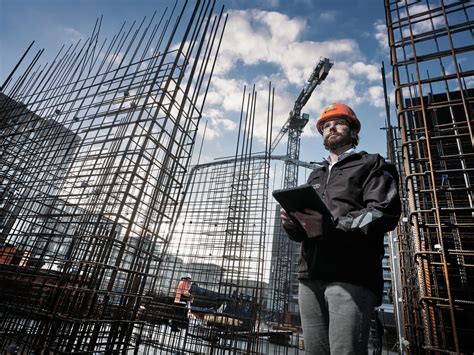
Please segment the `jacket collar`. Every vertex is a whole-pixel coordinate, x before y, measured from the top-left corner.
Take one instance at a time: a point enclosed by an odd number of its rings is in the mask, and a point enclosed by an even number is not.
[[[350,148],[338,156],[337,157],[337,161],[333,162],[330,160],[331,156],[329,155],[324,159],[328,162],[329,166],[333,165],[338,162],[343,160],[347,157],[355,153],[356,153],[355,149],[356,148],[352,147]]]
[[[334,164],[337,164],[343,161],[349,161],[359,159],[364,155],[369,154],[365,151],[356,152],[355,149],[351,154],[345,155],[347,152],[347,151],[339,156],[340,159]],[[325,157],[324,159],[320,164],[326,168],[330,167],[329,166],[329,162]]]

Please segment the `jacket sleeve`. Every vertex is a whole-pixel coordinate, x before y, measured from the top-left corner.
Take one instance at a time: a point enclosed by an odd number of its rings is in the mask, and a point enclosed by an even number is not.
[[[283,227],[283,228],[287,234],[290,239],[297,242],[300,242],[307,239],[307,235],[304,229],[299,226],[294,227],[296,228],[287,228]]]
[[[343,236],[347,233],[350,233],[351,237],[357,236],[364,237],[383,234],[395,228],[398,222],[401,212],[401,204],[398,189],[398,174],[393,164],[386,163],[380,156],[376,161],[363,186],[363,205],[366,207],[360,210],[351,212],[346,215],[333,220],[333,225],[328,228],[335,228],[335,231],[338,236]]]

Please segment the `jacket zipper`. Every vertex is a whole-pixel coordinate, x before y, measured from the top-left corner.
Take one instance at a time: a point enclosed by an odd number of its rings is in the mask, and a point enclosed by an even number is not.
[[[329,165],[328,167],[328,174],[325,185],[324,186],[323,192],[322,196],[324,200],[325,196],[326,191],[329,181],[331,174],[331,170],[333,170],[329,168]]]
[[[335,163],[332,167],[333,168],[329,168],[329,163],[327,167],[328,171],[328,175],[326,181],[326,183],[324,187],[322,196],[324,199],[326,191],[326,190],[329,183],[330,175],[331,177],[331,172],[334,167],[341,162],[345,160],[349,157],[353,155],[354,154],[349,154],[351,155],[347,156],[343,159],[336,162]]]

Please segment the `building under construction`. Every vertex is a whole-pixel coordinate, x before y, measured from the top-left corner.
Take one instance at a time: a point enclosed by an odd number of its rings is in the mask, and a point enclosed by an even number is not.
[[[410,353],[472,353],[474,349],[474,215],[472,182],[474,178],[474,136],[473,131],[474,87],[474,70],[473,3],[469,1],[386,1],[385,8],[394,85],[397,120],[389,125],[390,158],[397,163],[402,177],[401,186],[404,205],[404,213],[393,245],[398,249],[399,264],[393,269],[400,272],[393,276],[401,281],[395,292],[395,304],[399,310],[400,334],[400,346]]]
[[[99,19],[89,39],[62,50],[51,64],[38,65],[42,50],[26,65],[31,47],[2,86],[0,96],[0,159],[2,167],[0,189],[0,348],[2,352],[34,353],[239,354],[298,354],[303,346],[297,315],[294,258],[296,246],[283,235],[276,206],[270,198],[269,190],[298,183],[298,170],[315,168],[299,161],[299,137],[308,117],[300,112],[312,91],[326,76],[332,63],[325,59],[316,66],[278,138],[272,137],[273,91],[244,90],[234,155],[208,163],[191,165],[206,96],[226,23],[223,9],[214,9],[214,1],[197,1],[190,5],[176,5],[128,27],[124,27],[109,41],[101,39]],[[472,5],[471,1],[384,1],[396,102],[393,108],[387,100],[388,157],[399,166],[404,212],[397,231],[389,236],[393,293],[386,289],[385,302],[393,295],[399,340],[393,349],[415,354],[434,353],[473,353],[474,303],[472,296],[474,246],[472,181],[474,172],[473,132],[474,78]],[[271,183],[273,161],[285,161],[282,186]],[[254,139],[255,120],[267,123],[264,147]],[[286,156],[271,155],[282,135],[289,136]],[[182,301],[176,290],[182,280],[190,279],[189,298]],[[255,117],[261,97],[267,108],[266,117]],[[390,109],[397,109],[397,119],[390,121]]]

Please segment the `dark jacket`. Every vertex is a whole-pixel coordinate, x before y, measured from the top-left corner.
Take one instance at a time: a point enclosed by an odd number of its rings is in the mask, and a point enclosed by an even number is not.
[[[333,219],[324,219],[322,236],[318,238],[308,238],[304,230],[297,228],[287,231],[291,239],[302,242],[300,255],[298,277],[302,279],[309,278],[318,280],[347,282],[364,286],[372,290],[378,297],[380,303],[383,289],[382,260],[384,253],[384,234],[396,227],[401,211],[400,199],[398,193],[398,174],[393,164],[389,164],[379,155],[360,152],[348,156],[334,164],[329,175],[329,167],[327,162],[310,174],[308,181],[315,189],[332,213]]]

